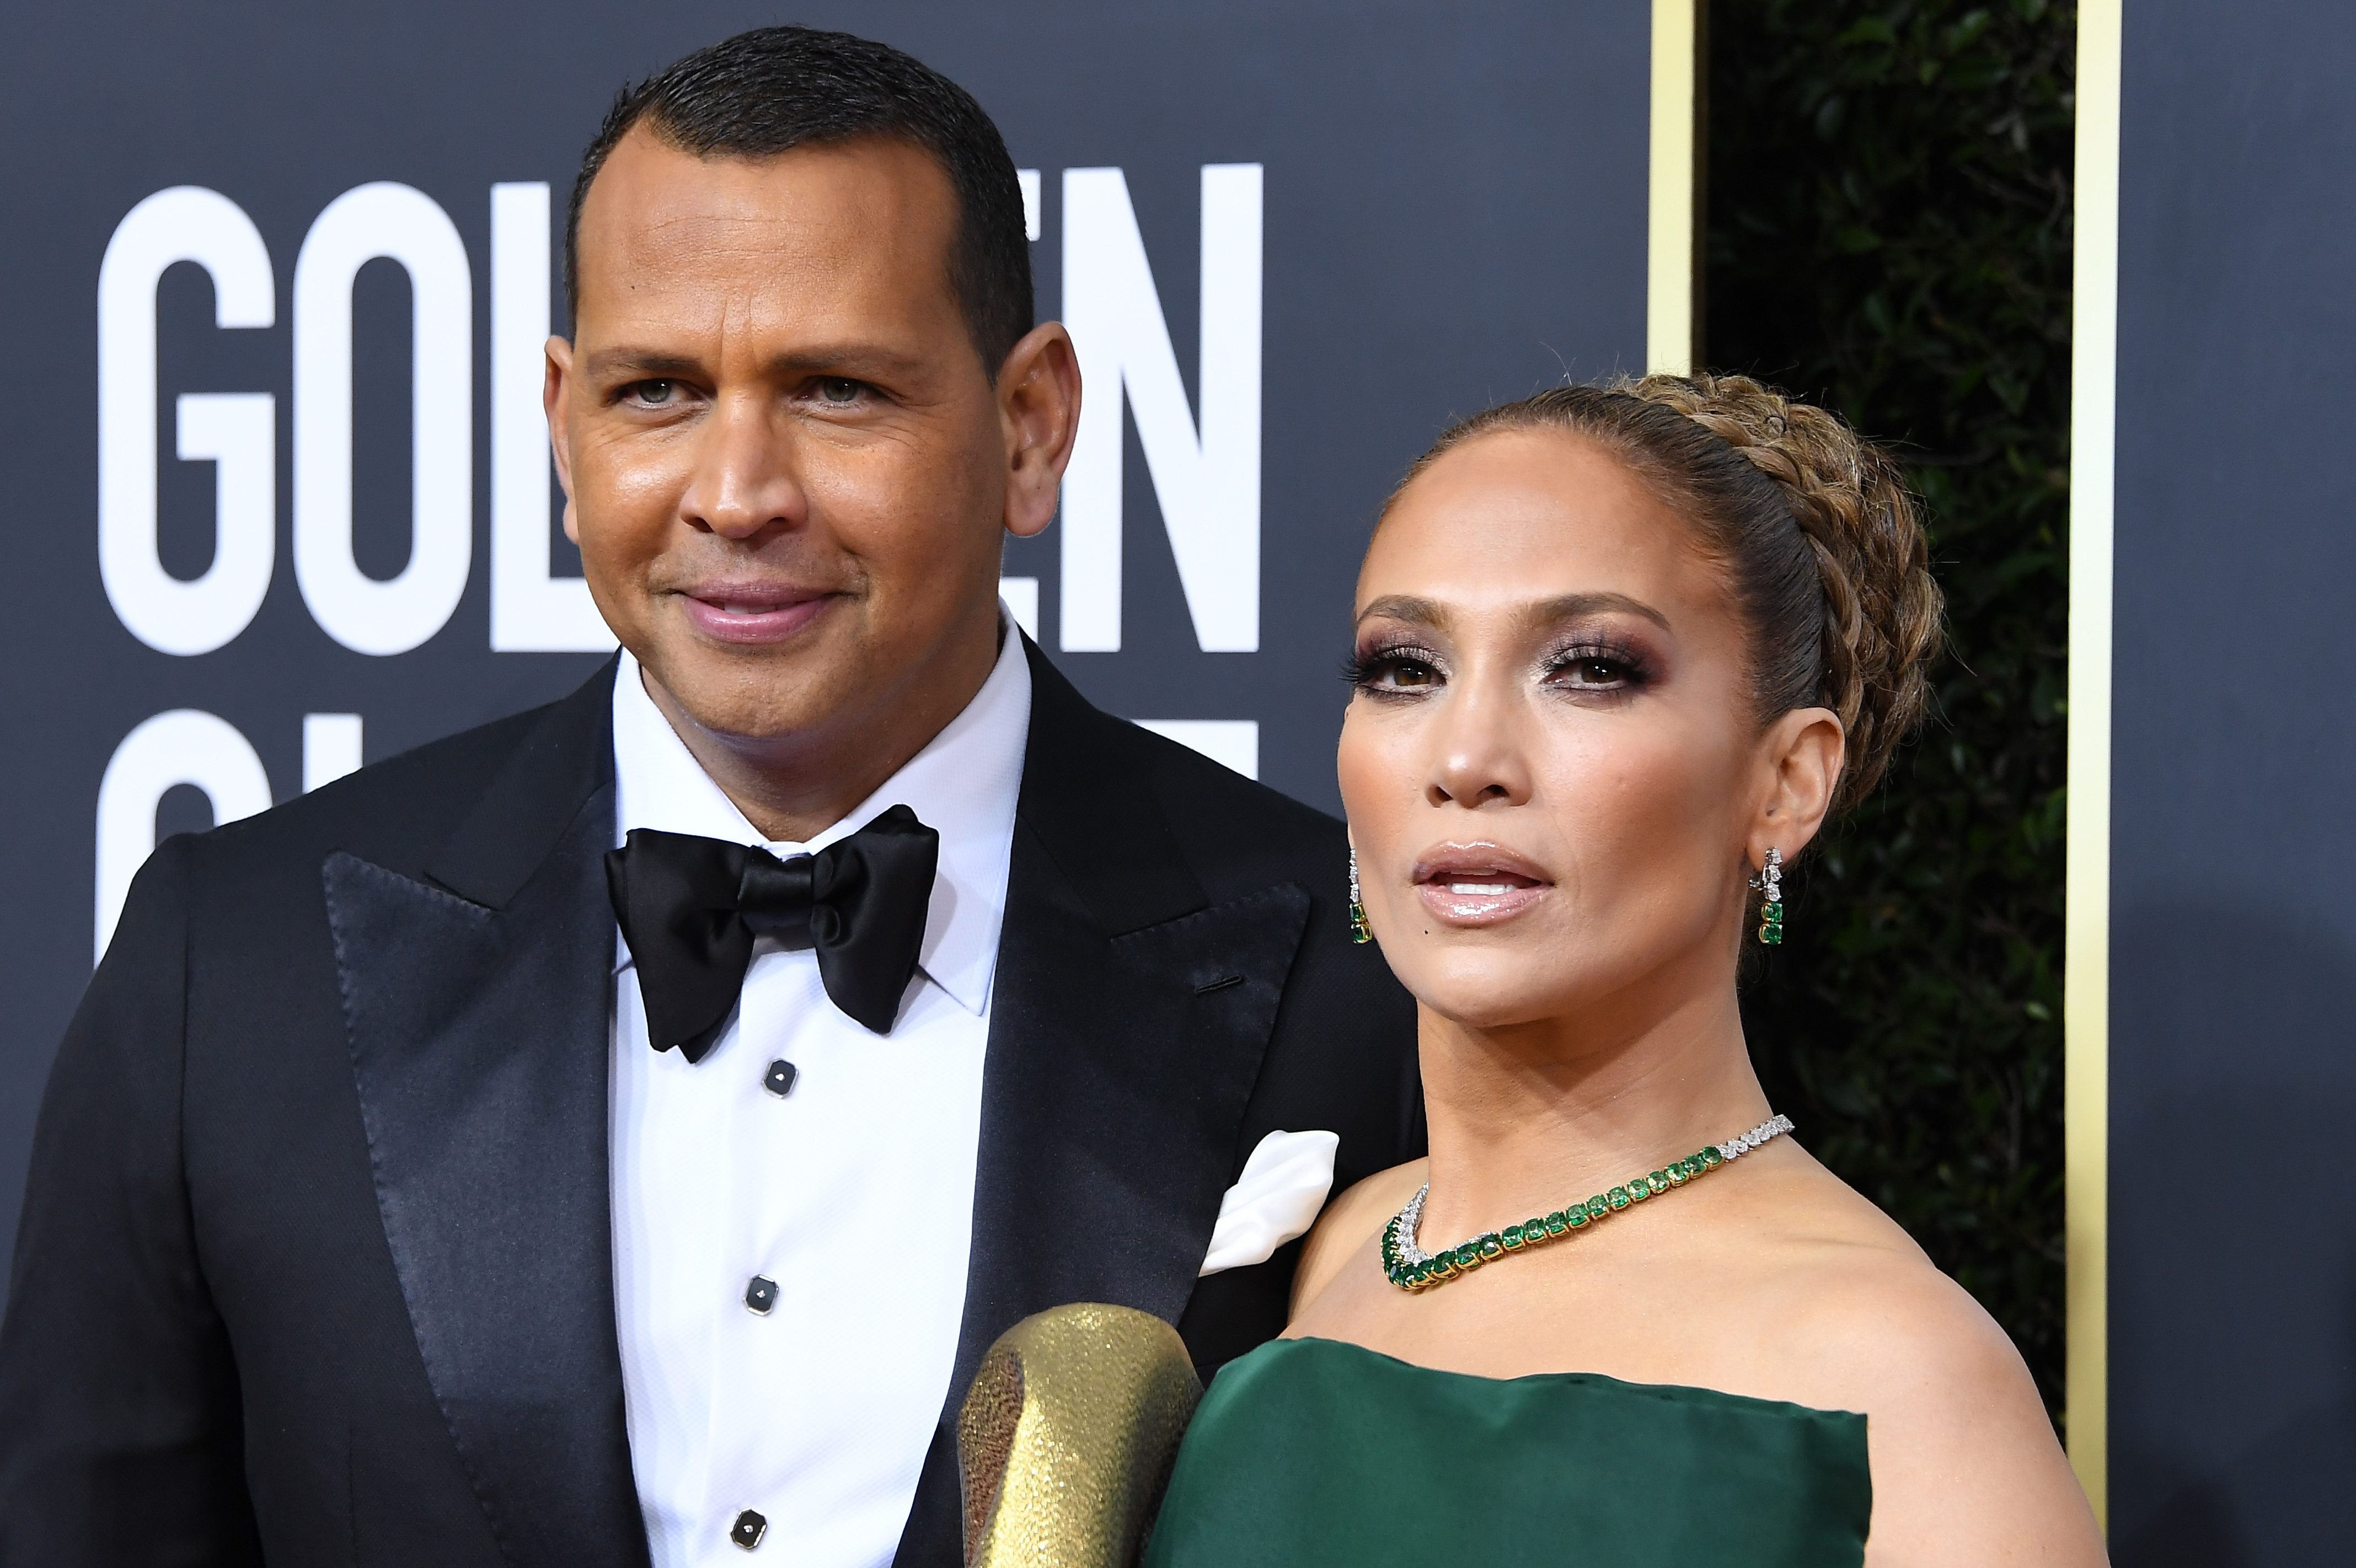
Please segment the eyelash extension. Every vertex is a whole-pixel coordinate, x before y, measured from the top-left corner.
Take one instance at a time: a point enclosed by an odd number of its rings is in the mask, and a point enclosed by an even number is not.
[[[1362,653],[1354,653],[1344,659],[1339,673],[1345,683],[1357,689],[1373,690],[1376,677],[1388,665],[1404,660],[1424,664],[1438,669],[1440,657],[1430,650],[1411,645],[1393,644],[1379,646]]]
[[[1652,678],[1652,669],[1641,654],[1627,645],[1586,642],[1561,647],[1547,656],[1543,668],[1549,677],[1573,666],[1590,661],[1610,665],[1621,672],[1623,690],[1635,690],[1648,685]]]

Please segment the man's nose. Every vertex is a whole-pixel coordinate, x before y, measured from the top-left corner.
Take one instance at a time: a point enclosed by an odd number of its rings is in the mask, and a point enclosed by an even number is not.
[[[808,497],[797,473],[791,432],[766,398],[748,394],[721,397],[705,422],[691,481],[680,501],[681,515],[689,523],[732,540],[748,539],[773,527],[796,528],[807,518]]]

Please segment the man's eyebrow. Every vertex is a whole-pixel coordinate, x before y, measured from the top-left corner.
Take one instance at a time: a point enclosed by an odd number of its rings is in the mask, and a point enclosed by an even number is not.
[[[909,353],[874,343],[851,342],[838,344],[816,344],[774,356],[765,363],[766,371],[773,377],[798,374],[839,375],[858,378],[868,375],[903,375],[919,369],[928,362],[926,356]]]
[[[1545,624],[1604,613],[1630,613],[1653,622],[1665,631],[1672,630],[1668,618],[1661,612],[1640,600],[1619,592],[1589,592],[1564,595],[1537,603],[1524,611],[1526,620],[1534,624]]]
[[[798,375],[839,375],[855,379],[905,374],[925,365],[926,357],[870,343],[818,344],[777,355],[766,361],[765,371],[773,378]],[[682,378],[701,373],[707,368],[697,357],[653,349],[622,346],[596,350],[585,357],[584,369],[590,379]]]
[[[584,369],[589,379],[601,380],[622,375],[650,379],[676,378],[690,375],[701,368],[701,362],[691,357],[626,347],[596,350],[585,357]]]

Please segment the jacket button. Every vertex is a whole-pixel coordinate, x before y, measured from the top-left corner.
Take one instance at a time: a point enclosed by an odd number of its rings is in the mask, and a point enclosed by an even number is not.
[[[755,1275],[748,1284],[744,1298],[746,1308],[757,1315],[767,1316],[777,1302],[778,1287],[776,1282],[765,1276]]]
[[[747,1509],[737,1515],[729,1531],[729,1539],[740,1548],[749,1552],[757,1547],[766,1536],[766,1519],[759,1512]]]
[[[782,1098],[791,1091],[798,1075],[797,1069],[789,1061],[780,1059],[769,1063],[763,1079],[763,1085],[771,1094]]]

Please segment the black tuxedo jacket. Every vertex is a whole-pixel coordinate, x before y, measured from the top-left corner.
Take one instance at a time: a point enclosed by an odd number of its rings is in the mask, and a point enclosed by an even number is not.
[[[601,862],[614,829],[609,669],[566,699],[391,760],[262,816],[157,848],[61,1047],[40,1115],[0,1354],[0,1563],[10,1568],[242,1564],[629,1568],[648,1562],[627,1445],[611,1278],[607,1096],[613,925]],[[957,1370],[897,1559],[909,1568],[948,1568],[959,1557],[953,1418],[982,1351],[1020,1317],[1074,1299],[1124,1303],[1175,1321],[1206,1370],[1277,1332],[1295,1253],[1196,1282],[1222,1194],[1264,1133],[1321,1127],[1340,1134],[1337,1186],[1421,1152],[1411,1007],[1374,951],[1347,943],[1343,837],[1337,823],[1089,706],[1030,647],[1034,695],[986,1060],[970,1269]],[[876,1247],[930,1245],[928,1216],[914,1212]]]

